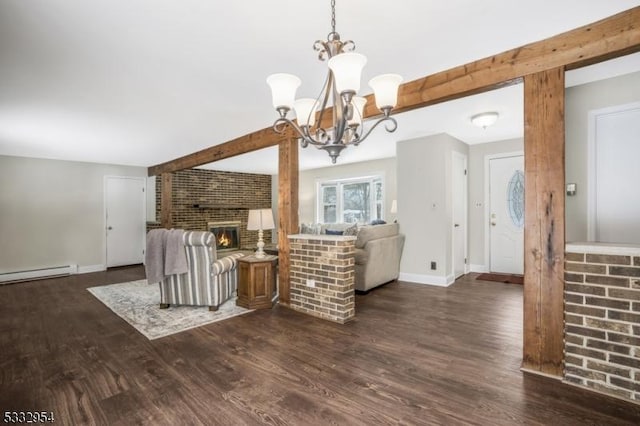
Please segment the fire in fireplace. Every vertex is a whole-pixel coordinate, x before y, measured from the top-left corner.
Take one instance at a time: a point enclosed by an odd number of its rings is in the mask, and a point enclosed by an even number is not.
[[[240,228],[241,222],[237,221],[231,221],[229,222],[209,222],[208,225],[209,231],[213,233],[216,239],[216,251],[221,252],[240,249]]]

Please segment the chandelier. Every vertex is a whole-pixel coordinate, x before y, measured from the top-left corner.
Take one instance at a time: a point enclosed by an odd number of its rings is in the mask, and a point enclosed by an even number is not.
[[[340,36],[335,29],[335,0],[331,0],[331,30],[326,41],[319,40],[314,43],[313,48],[321,61],[328,60],[328,74],[320,94],[316,99],[308,98],[295,99],[296,90],[301,84],[301,80],[294,75],[281,73],[270,75],[266,80],[271,88],[273,105],[280,116],[274,123],[273,128],[277,133],[284,134],[287,124],[297,132],[302,148],[313,145],[326,151],[334,164],[343,149],[350,145],[357,145],[366,139],[380,123],[387,122],[385,127],[388,132],[394,132],[397,127],[397,121],[389,115],[397,103],[397,92],[403,77],[396,74],[385,74],[375,77],[369,81],[370,87],[374,90],[376,105],[383,115],[365,131],[362,117],[367,99],[356,95],[360,88],[361,73],[367,60],[364,55],[353,52],[355,45],[353,41],[341,41]],[[325,113],[330,102],[332,106],[332,126],[327,128],[321,127]],[[286,117],[291,109],[295,110],[296,122]],[[316,112],[320,111],[316,121]]]

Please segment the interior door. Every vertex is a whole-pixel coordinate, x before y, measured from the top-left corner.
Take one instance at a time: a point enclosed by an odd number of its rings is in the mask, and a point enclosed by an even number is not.
[[[452,233],[453,269],[455,279],[466,273],[466,262],[467,206],[467,185],[466,156],[453,151],[452,164],[452,186],[453,190],[452,205],[452,219],[453,229]]]
[[[640,244],[640,190],[638,184],[640,180],[640,167],[638,167],[640,156],[640,103],[621,107],[597,115],[595,119],[595,172],[593,178],[595,182],[595,195],[590,195],[595,201],[595,241],[611,243],[623,243]]]
[[[490,272],[518,274],[523,274],[524,268],[524,157],[521,155],[503,158],[497,158],[489,160],[490,176],[489,188],[490,194]]]
[[[145,184],[144,178],[130,177],[105,177],[105,185],[106,251],[106,266],[111,267],[138,264],[143,262],[145,234],[145,219],[146,197],[144,192]]]

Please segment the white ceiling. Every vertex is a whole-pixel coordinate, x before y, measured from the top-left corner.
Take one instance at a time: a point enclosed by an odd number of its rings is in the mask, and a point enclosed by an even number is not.
[[[228,2],[211,0],[1,0],[0,5],[0,154],[141,166],[152,166],[269,126],[275,118],[265,77],[274,72],[292,72],[303,79],[298,96],[315,96],[323,82],[326,64],[318,61],[311,45],[329,32],[329,0]],[[638,0],[542,0],[522,2],[503,0],[407,0],[389,1],[337,0],[337,29],[344,39],[354,39],[358,51],[369,57],[362,81],[383,72],[397,72],[408,81],[573,29],[639,5]],[[344,163],[394,156],[397,140],[445,132],[470,144],[522,136],[522,87],[515,86],[398,115],[399,129],[391,135],[378,128],[362,146],[345,150],[337,162]],[[273,173],[277,170],[277,149],[272,148],[215,163],[215,169]],[[640,70],[640,54],[608,64],[570,72],[567,78],[568,85],[580,84],[600,78]],[[328,155],[309,148],[300,151],[301,169],[330,166]],[[496,126],[482,130],[469,124],[471,114],[492,110],[502,114]]]

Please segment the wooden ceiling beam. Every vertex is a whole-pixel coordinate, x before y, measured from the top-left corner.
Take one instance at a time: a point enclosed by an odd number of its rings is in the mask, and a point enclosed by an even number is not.
[[[403,84],[399,87],[398,104],[393,113],[404,112],[518,83],[524,76],[561,67],[572,69],[640,51],[640,7],[636,7],[597,22],[533,43]],[[283,135],[276,134],[271,128],[265,128],[222,144],[149,168],[147,172],[150,176],[194,167],[278,144]],[[364,112],[365,119],[380,116],[372,95],[367,95],[368,102]],[[326,114],[322,126],[330,124],[332,114]],[[295,137],[291,131],[287,136]]]
[[[293,132],[288,129],[284,135],[277,134],[271,127],[269,127],[240,137],[221,144],[212,146],[197,152],[157,165],[148,168],[148,175],[153,176],[178,171],[195,167],[238,155],[272,146],[277,146],[283,138],[285,139],[294,137]]]
[[[561,67],[573,69],[640,51],[640,7],[636,7],[597,22],[533,43],[403,84],[399,88],[397,107],[393,109],[394,114],[419,108],[492,90],[521,82],[524,76]],[[379,116],[380,112],[376,107],[373,95],[368,95],[364,114],[365,118]]]

